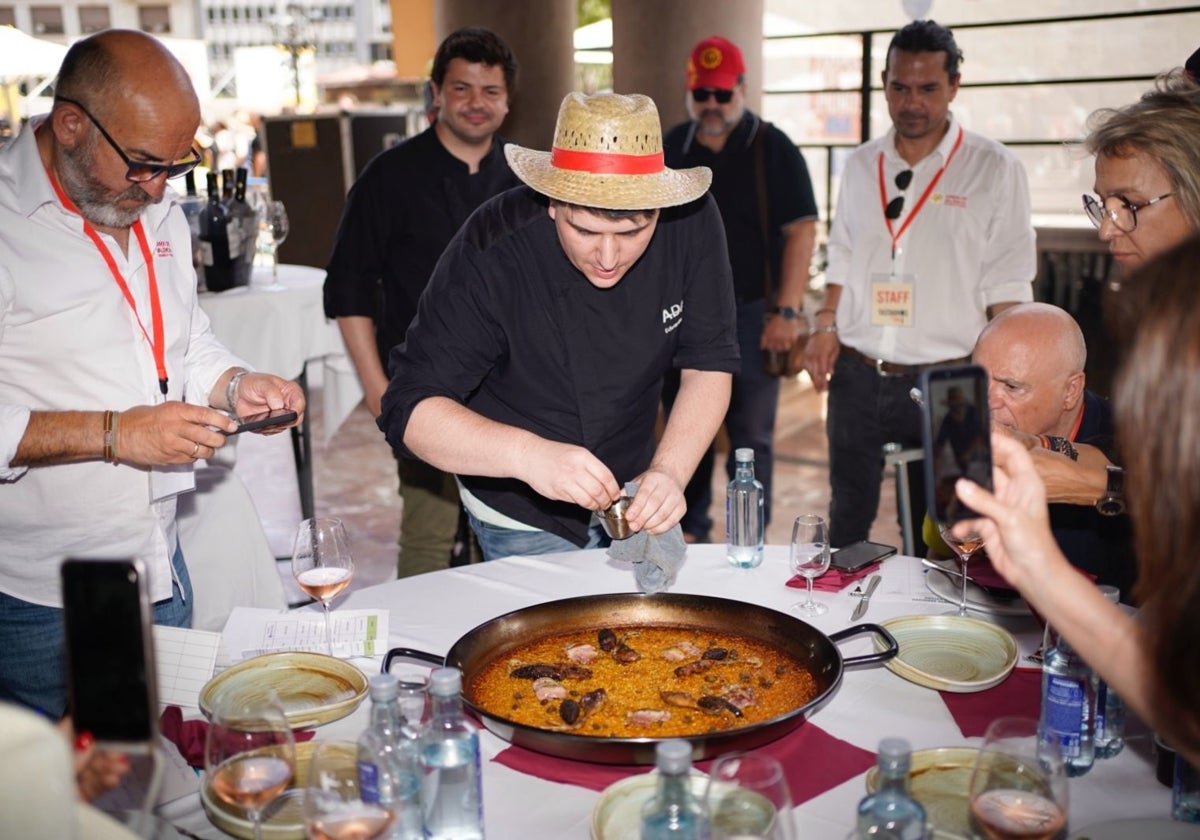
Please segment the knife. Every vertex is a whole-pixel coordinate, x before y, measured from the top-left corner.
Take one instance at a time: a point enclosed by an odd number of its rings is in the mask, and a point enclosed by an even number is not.
[[[868,607],[869,600],[875,590],[881,582],[881,576],[878,574],[872,574],[868,581],[867,586],[861,599],[855,608],[851,617],[851,622],[860,619],[865,613]]]

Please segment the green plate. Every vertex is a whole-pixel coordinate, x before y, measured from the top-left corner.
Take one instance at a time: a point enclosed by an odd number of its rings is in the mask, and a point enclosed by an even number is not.
[[[935,840],[970,840],[975,836],[970,828],[969,797],[969,782],[978,749],[953,747],[914,751],[911,756],[910,784],[913,797],[924,806]],[[867,791],[873,793],[877,787],[878,768],[871,768],[866,775]]]

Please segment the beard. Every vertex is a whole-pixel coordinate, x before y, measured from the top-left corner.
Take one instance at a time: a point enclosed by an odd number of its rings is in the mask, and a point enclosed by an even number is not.
[[[94,131],[87,141],[79,147],[72,149],[61,147],[62,161],[59,171],[64,191],[76,205],[81,215],[94,225],[112,228],[128,228],[139,218],[144,208],[162,199],[154,199],[137,184],[131,184],[128,189],[115,194],[92,176],[90,169],[97,143],[97,138]],[[117,205],[128,200],[137,201],[136,205],[128,209]]]

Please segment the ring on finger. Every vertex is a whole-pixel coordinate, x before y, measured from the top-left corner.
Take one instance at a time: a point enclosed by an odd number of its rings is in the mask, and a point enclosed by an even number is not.
[[[195,442],[193,452],[191,453],[191,457],[194,461],[197,458],[200,450],[200,444],[197,442]]]

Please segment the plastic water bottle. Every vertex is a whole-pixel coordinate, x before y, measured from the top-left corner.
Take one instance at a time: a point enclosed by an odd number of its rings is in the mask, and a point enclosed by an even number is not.
[[[925,840],[928,835],[925,808],[911,796],[909,777],[911,762],[911,746],[904,738],[890,737],[882,740],[878,746],[876,791],[860,800],[857,810],[856,830],[858,838],[890,838],[894,840]]]
[[[656,747],[656,764],[659,774],[657,793],[643,806],[641,822],[640,840],[707,840],[710,836],[710,822],[705,806],[691,794],[690,779],[692,746],[685,739],[670,739],[658,743]]]
[[[376,674],[369,680],[369,692],[372,702],[371,723],[359,738],[357,762],[362,800],[391,808],[395,816],[391,832],[385,836],[394,840],[413,840],[424,837],[419,799],[420,781],[415,733],[405,726],[398,705],[399,688],[396,678],[389,674]]]
[[[1123,701],[1104,681],[1098,679],[1096,697],[1094,753],[1096,758],[1111,758],[1120,753],[1124,747],[1125,709]],[[1106,598],[1114,603],[1119,603],[1120,590],[1112,586],[1105,585],[1098,587]]]
[[[1060,634],[1048,625],[1046,635],[1050,643],[1044,648],[1041,708],[1038,733],[1044,738],[1058,745],[1068,776],[1080,776],[1089,772],[1094,763],[1094,731],[1097,679],[1093,671]]]
[[[736,470],[734,479],[727,485],[726,512],[727,558],[730,564],[738,568],[753,568],[759,566],[763,559],[764,519],[764,489],[762,484],[754,478],[754,451],[749,448],[740,448],[735,451]]]
[[[433,670],[430,680],[430,694],[432,698],[432,717],[420,736],[420,762],[423,774],[421,800],[425,837],[443,840],[481,840],[484,836],[478,729],[463,716],[460,694],[462,682],[460,669],[448,667]]]

